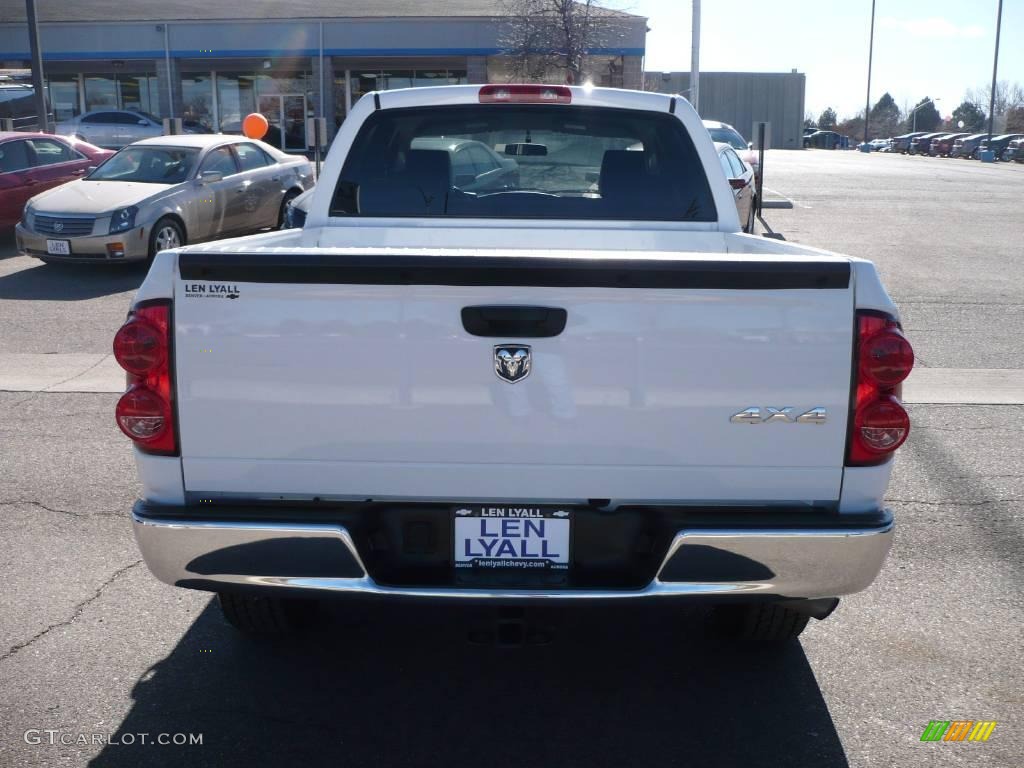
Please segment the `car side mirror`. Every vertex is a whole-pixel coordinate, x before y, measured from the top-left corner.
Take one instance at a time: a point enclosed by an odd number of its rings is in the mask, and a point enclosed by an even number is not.
[[[223,178],[223,173],[220,171],[202,171],[200,174],[199,180],[203,185],[215,183],[221,181]]]
[[[747,146],[748,150],[752,150],[754,147],[753,142],[748,142]]]

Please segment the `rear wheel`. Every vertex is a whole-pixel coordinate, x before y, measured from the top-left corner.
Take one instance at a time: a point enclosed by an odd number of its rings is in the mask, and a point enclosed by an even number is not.
[[[729,605],[719,606],[714,610],[713,621],[717,633],[728,638],[756,644],[778,644],[797,638],[808,624],[809,616],[772,603],[759,603],[746,605]]]
[[[152,260],[159,251],[176,248],[185,244],[185,237],[181,226],[174,220],[170,218],[163,218],[158,221],[151,231],[149,243],[149,259]]]
[[[300,194],[297,190],[292,189],[285,194],[280,208],[277,226],[277,229],[283,229],[285,224],[288,204]]]
[[[225,619],[236,629],[244,634],[255,635],[284,635],[293,633],[309,625],[315,608],[315,604],[302,600],[225,592],[218,592],[218,601]]]

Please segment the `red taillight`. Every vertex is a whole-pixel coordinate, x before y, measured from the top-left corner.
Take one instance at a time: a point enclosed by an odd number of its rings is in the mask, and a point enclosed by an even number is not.
[[[523,84],[514,84],[510,85],[486,85],[481,87],[479,93],[479,103],[545,103],[568,104],[572,102],[572,92],[567,86],[561,86]]]
[[[854,426],[858,440],[863,448],[874,454],[886,454],[892,452],[904,442],[909,432],[909,416],[895,396],[889,395],[869,403],[855,413]]]
[[[857,335],[855,355],[856,378],[853,397],[854,401],[850,424],[846,465],[851,466],[865,466],[883,463],[907,438],[910,426],[909,417],[899,400],[901,382],[910,374],[914,361],[913,351],[896,321],[886,314],[860,310],[857,314]]]
[[[169,403],[146,387],[134,386],[122,396],[117,405],[117,418],[122,431],[134,440],[149,445],[166,434],[171,422]]]
[[[166,334],[144,320],[134,319],[125,323],[116,334],[113,345],[113,353],[120,366],[130,373],[142,376],[158,367],[164,362],[166,355]]]
[[[860,350],[860,375],[880,387],[892,387],[906,379],[914,366],[914,354],[911,346],[897,325],[890,320],[890,324],[861,341]]]
[[[119,427],[144,452],[166,455],[177,455],[173,402],[173,383],[171,373],[171,341],[170,300],[156,300],[138,305],[131,312],[126,322],[114,337],[114,357],[127,372],[128,389],[118,402],[116,408],[116,419]]]

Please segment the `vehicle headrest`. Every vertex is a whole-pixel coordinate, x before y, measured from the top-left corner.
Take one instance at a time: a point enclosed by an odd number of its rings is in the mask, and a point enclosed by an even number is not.
[[[606,150],[603,156],[599,179],[599,190],[602,196],[613,195],[622,196],[635,193],[636,188],[635,184],[642,183],[642,178],[647,175],[647,153],[643,151],[625,150]]]
[[[433,178],[447,185],[450,179],[450,169],[451,163],[449,153],[445,150],[410,149],[406,155],[405,174],[414,175],[426,179]]]
[[[409,150],[406,155],[404,169],[392,175],[368,180],[359,186],[357,194],[358,211],[364,215],[380,215],[378,211],[410,216],[438,215],[444,212],[451,187],[450,178],[450,154],[444,150]]]

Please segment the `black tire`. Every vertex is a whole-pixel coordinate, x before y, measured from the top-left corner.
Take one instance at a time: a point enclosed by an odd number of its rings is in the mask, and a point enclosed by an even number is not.
[[[797,638],[805,628],[809,620],[809,616],[772,603],[759,603],[744,605],[727,605],[717,607],[714,612],[714,622],[717,633],[730,639],[748,643],[768,645],[783,643]]]
[[[235,629],[245,634],[267,636],[292,634],[308,626],[312,617],[314,604],[309,601],[225,592],[218,592],[218,601],[224,617]]]
[[[284,229],[287,208],[290,201],[296,198],[300,193],[292,188],[284,195],[279,213],[277,229]]]
[[[169,217],[164,217],[157,221],[150,232],[148,258],[151,262],[158,251],[185,245],[186,241],[185,235],[181,226],[177,221]],[[173,231],[177,244],[171,244],[170,234]]]
[[[751,206],[748,214],[748,218],[743,231],[749,234],[754,234],[756,225],[756,218],[755,214],[757,206],[757,200],[755,196],[751,202]]]

